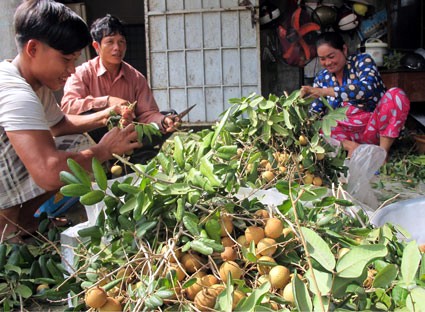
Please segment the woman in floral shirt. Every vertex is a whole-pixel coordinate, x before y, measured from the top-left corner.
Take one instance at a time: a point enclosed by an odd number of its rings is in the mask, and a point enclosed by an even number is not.
[[[348,48],[340,34],[334,32],[325,32],[320,35],[316,44],[318,56],[323,69],[317,75],[312,86],[302,86],[301,91],[301,96],[311,96],[316,98],[312,105],[312,112],[325,114],[327,109],[320,98],[324,96],[332,108],[348,106],[345,120],[338,122],[337,126],[332,129],[331,136],[341,142],[343,146],[348,152],[349,157],[359,144],[378,144],[388,153],[393,142],[399,135],[408,115],[410,107],[410,102],[403,90],[396,88],[386,89],[375,63],[370,55],[365,53],[347,56]]]

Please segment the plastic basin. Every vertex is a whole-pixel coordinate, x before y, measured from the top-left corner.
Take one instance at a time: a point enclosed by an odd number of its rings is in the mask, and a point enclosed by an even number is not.
[[[391,204],[380,209],[371,217],[370,222],[376,226],[381,226],[387,223],[398,225],[411,234],[411,237],[406,240],[415,240],[419,244],[425,244],[425,197],[419,197],[417,198],[405,200]]]

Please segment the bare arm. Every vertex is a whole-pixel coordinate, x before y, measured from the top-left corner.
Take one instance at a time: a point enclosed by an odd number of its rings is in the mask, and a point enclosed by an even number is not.
[[[52,136],[59,136],[69,134],[74,134],[86,132],[98,128],[106,126],[108,118],[110,117],[112,111],[122,116],[125,120],[124,125],[128,125],[135,117],[133,111],[129,109],[125,106],[118,105],[114,105],[113,107],[95,113],[83,115],[76,115],[66,114],[62,120],[51,128]]]
[[[300,96],[303,97],[308,97],[306,96],[317,98],[331,96],[329,97],[334,97],[335,95],[333,88],[324,88],[308,86],[302,86],[301,89]]]
[[[113,153],[119,154],[123,154],[128,151],[141,147],[141,144],[137,142],[137,135],[132,124],[121,130],[116,127],[106,134],[98,144],[90,148],[80,152],[69,152],[57,150],[54,141],[50,132],[43,130],[34,130],[12,131],[7,132],[10,141],[21,160],[36,183],[41,187],[47,190],[57,190],[62,184],[59,178],[60,171],[65,170],[69,170],[66,163],[68,158],[74,159],[87,170],[91,170],[91,162],[93,157],[96,157],[99,161],[103,162],[111,158]]]
[[[64,93],[61,102],[61,109],[68,114],[79,115],[91,111],[97,111],[105,109],[108,107],[108,93],[101,96],[95,97],[91,94],[88,81],[91,79],[95,79],[98,77],[93,77],[89,70],[84,68],[80,68],[72,75],[68,78],[64,88]]]

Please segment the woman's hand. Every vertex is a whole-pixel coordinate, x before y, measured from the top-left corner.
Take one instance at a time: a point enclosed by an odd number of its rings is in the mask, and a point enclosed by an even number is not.
[[[317,98],[329,96],[334,97],[335,95],[333,88],[321,88],[309,86],[302,86],[300,92],[301,99],[302,98],[312,97]]]

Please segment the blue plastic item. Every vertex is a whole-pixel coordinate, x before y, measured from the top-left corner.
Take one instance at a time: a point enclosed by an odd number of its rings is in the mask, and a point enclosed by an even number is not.
[[[49,217],[57,217],[62,215],[78,201],[79,197],[73,197],[65,196],[60,193],[57,193],[40,206],[37,210],[33,216],[38,217],[45,211]]]

